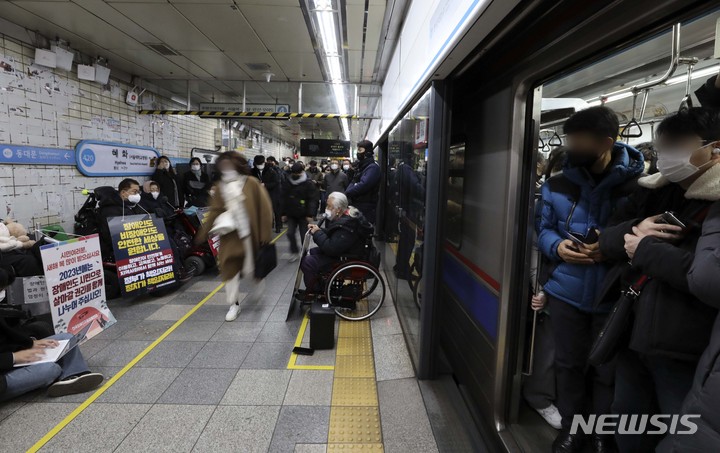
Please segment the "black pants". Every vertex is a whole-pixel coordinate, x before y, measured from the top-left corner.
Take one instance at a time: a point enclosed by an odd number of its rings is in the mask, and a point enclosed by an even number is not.
[[[544,409],[555,403],[556,397],[555,354],[555,346],[551,320],[551,316],[543,312],[537,313],[537,324],[535,336],[534,365],[533,366],[532,375],[526,377],[522,386],[522,395],[531,407],[535,409]]]
[[[614,414],[680,414],[683,401],[691,388],[697,363],[641,354],[626,348],[618,354],[615,395],[615,399],[612,408]],[[627,452],[638,453],[655,451],[656,446],[664,436],[634,434],[616,435],[616,440],[621,453]],[[656,429],[649,424],[646,429]]]
[[[611,362],[599,367],[587,367],[587,360],[592,343],[604,324],[608,314],[597,314],[584,312],[556,298],[549,296],[550,306],[555,343],[555,368],[557,387],[557,395],[556,404],[562,417],[562,429],[570,429],[575,414],[595,414],[600,415],[610,413],[614,394],[615,363]]]
[[[307,230],[308,224],[306,217],[295,217],[287,216],[288,226],[288,230],[287,234],[290,244],[291,253],[298,254],[299,250],[297,242],[297,234],[299,233],[301,244],[305,234]]]
[[[11,251],[0,253],[0,263],[6,265],[12,266],[15,270],[18,277],[25,277],[43,275],[44,273],[42,262],[31,252],[24,250],[15,250]]]
[[[271,196],[271,200],[273,208],[274,216],[274,223],[276,230],[280,230],[283,226],[282,217],[280,196],[276,194]]]

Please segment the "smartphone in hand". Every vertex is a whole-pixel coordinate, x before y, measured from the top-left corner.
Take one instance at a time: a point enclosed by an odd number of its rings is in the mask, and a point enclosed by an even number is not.
[[[678,219],[674,212],[670,211],[665,211],[667,212],[663,213],[657,223],[663,223],[678,226],[684,229],[688,228],[683,222]]]

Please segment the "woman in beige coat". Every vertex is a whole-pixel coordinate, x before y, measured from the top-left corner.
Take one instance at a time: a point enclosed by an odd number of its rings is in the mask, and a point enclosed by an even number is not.
[[[216,161],[216,168],[222,175],[221,181],[216,184],[216,190],[210,201],[210,209],[197,239],[198,243],[205,241],[216,223],[229,223],[233,225],[230,232],[227,227],[221,232],[218,258],[221,276],[226,285],[227,300],[230,305],[225,321],[234,321],[240,313],[239,287],[242,278],[254,278],[254,258],[262,245],[268,244],[272,239],[273,212],[270,197],[265,189],[256,178],[250,177],[250,170],[246,159],[236,152],[230,151],[222,154]],[[258,297],[262,292],[263,280],[256,280],[257,285],[251,297]]]

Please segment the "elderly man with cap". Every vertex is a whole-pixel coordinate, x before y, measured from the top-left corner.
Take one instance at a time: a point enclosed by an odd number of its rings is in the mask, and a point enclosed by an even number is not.
[[[380,167],[374,159],[373,154],[374,144],[368,140],[363,140],[357,144],[357,157],[359,161],[358,168],[353,177],[352,181],[344,193],[351,201],[352,205],[358,208],[371,223],[375,223],[376,217],[376,210],[379,194],[379,187],[381,179],[381,171]]]

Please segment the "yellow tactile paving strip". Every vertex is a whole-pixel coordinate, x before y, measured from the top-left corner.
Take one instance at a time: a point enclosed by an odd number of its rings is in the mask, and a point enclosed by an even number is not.
[[[358,451],[383,452],[382,436],[371,333],[369,320],[363,321],[352,321],[340,320],[333,387],[327,452]]]

